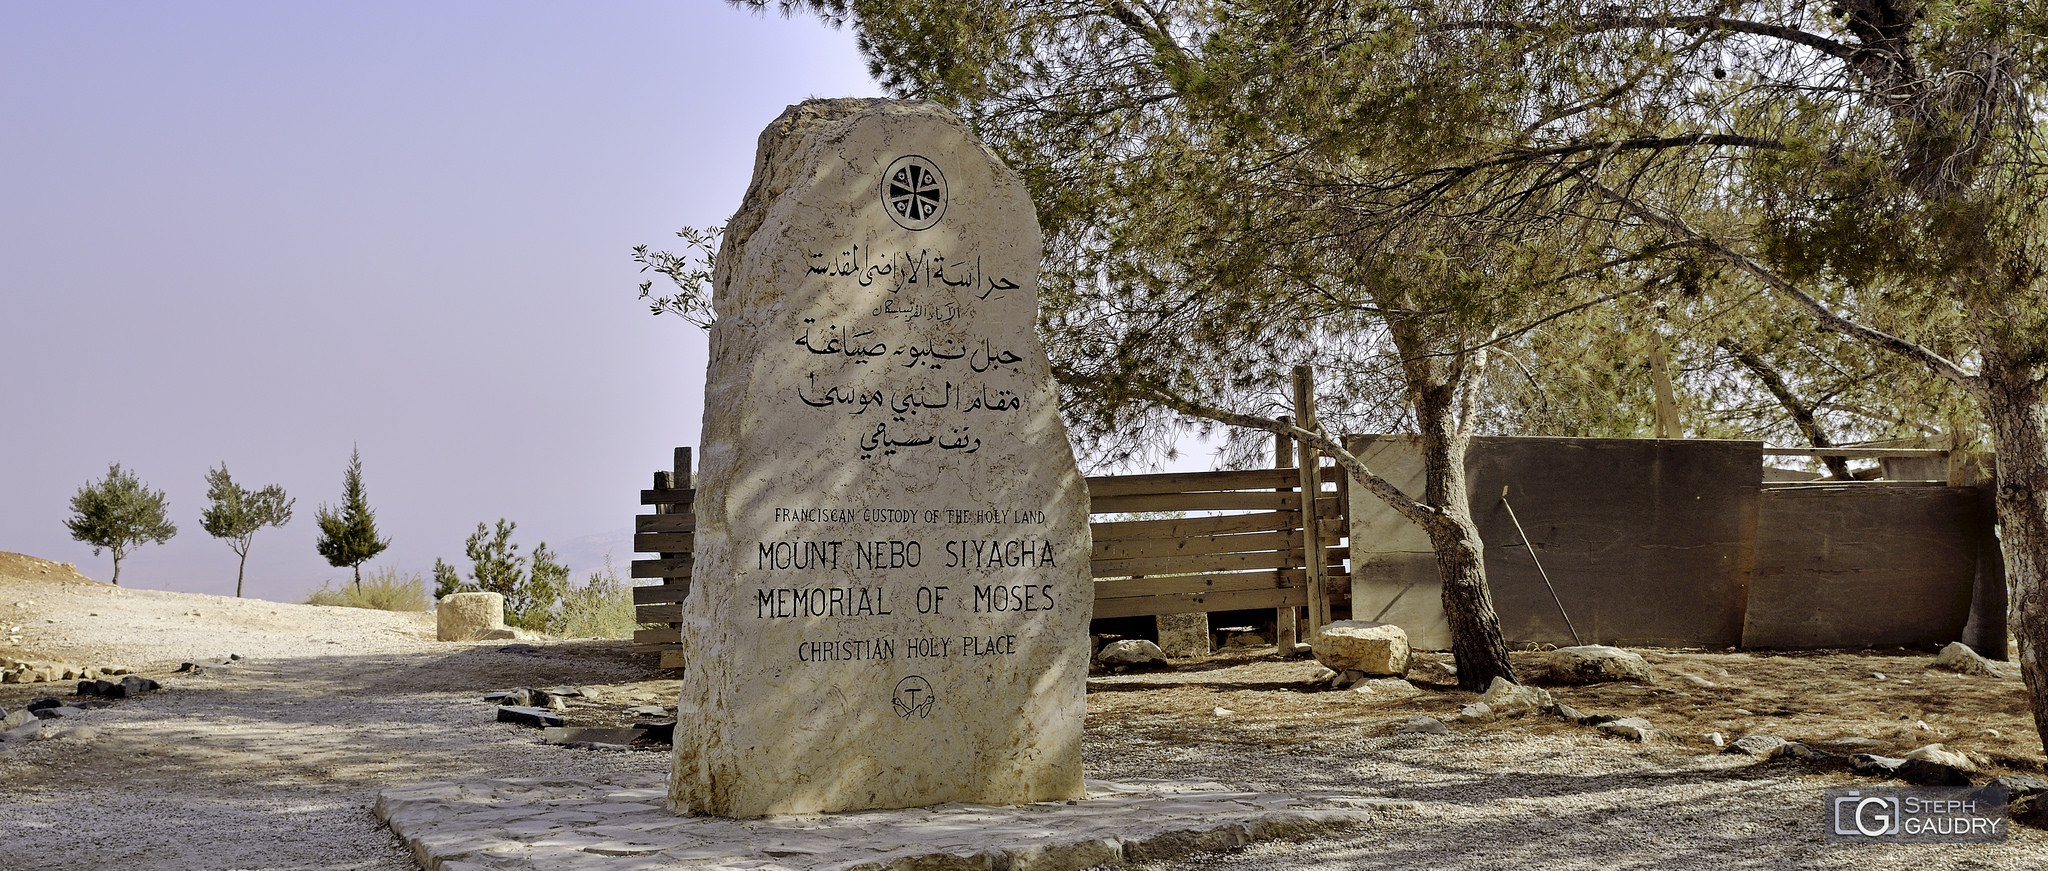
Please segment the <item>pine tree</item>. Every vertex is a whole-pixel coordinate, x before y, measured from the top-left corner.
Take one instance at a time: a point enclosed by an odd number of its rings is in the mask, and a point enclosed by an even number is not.
[[[123,470],[119,463],[112,463],[105,478],[81,487],[70,502],[75,515],[65,521],[74,539],[91,545],[95,556],[103,549],[111,550],[114,561],[113,583],[118,586],[121,561],[129,549],[144,543],[163,543],[177,534],[176,526],[167,519],[167,502],[164,491],[149,491],[133,473]]]
[[[373,511],[368,506],[362,482],[359,450],[352,449],[351,459],[345,472],[343,502],[338,511],[322,504],[315,515],[322,534],[316,544],[317,551],[335,567],[349,567],[354,570],[356,587],[360,588],[360,565],[385,550],[389,545],[389,539],[378,537]]]
[[[206,475],[210,505],[201,515],[202,528],[211,536],[226,540],[239,557],[236,596],[242,597],[247,555],[255,533],[265,526],[281,527],[290,521],[295,500],[289,499],[280,485],[272,484],[253,492],[234,483],[223,461],[219,468],[210,470]]]

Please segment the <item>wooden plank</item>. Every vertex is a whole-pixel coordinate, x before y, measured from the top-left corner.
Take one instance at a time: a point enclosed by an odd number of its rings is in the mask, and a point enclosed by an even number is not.
[[[680,644],[680,630],[674,627],[658,629],[641,629],[635,631],[633,639],[636,644]]]
[[[1819,479],[1811,481],[1787,482],[1765,482],[1761,489],[1772,491],[1785,490],[1820,490],[1865,491],[1889,488],[1906,489],[1942,488],[1949,486],[1943,481],[1843,481],[1827,479]]]
[[[635,610],[636,621],[640,623],[675,623],[681,620],[682,604],[654,604],[637,606]]]
[[[1927,457],[1945,457],[1951,452],[1943,449],[1922,449],[1859,447],[1801,448],[1767,448],[1762,449],[1762,455],[1770,456],[1841,457],[1846,458]]]
[[[691,576],[691,565],[693,560],[688,557],[678,559],[650,559],[634,560],[631,564],[630,577],[635,579],[652,578],[687,578]]]
[[[635,533],[684,533],[693,532],[695,528],[694,514],[688,513],[669,514],[635,515]]]
[[[1306,557],[1304,551],[1298,550],[1245,553],[1203,554],[1091,561],[1091,573],[1097,578],[1198,572],[1207,573],[1267,569],[1301,568]]]
[[[1323,519],[1318,521],[1322,536],[1327,540],[1333,541],[1348,538],[1347,520],[1341,519]]]
[[[1092,559],[1118,559],[1222,553],[1235,553],[1282,550],[1294,545],[1294,536],[1284,530],[1254,533],[1129,540],[1096,540],[1093,551]]]
[[[1300,606],[1306,602],[1304,590],[1290,587],[1265,590],[1253,590],[1185,595],[1122,598],[1099,600],[1094,604],[1093,617],[1097,619],[1116,617],[1205,612],[1262,608],[1282,608]]]
[[[634,551],[646,553],[688,553],[693,551],[694,533],[639,533],[634,536]]]
[[[1167,494],[1099,497],[1091,499],[1090,511],[1094,514],[1132,512],[1235,510],[1281,511],[1300,509],[1300,494],[1272,492],[1241,492],[1227,491]]]
[[[688,504],[694,501],[694,488],[688,489],[647,489],[641,491],[640,504],[645,505],[678,504]]]
[[[1340,519],[1345,516],[1340,499],[1335,496],[1325,495],[1315,500],[1317,516],[1322,519]]]
[[[1288,577],[1279,572],[1249,572],[1230,574],[1161,577],[1099,581],[1094,583],[1095,600],[1164,595],[1174,595],[1245,590],[1275,589],[1301,586],[1300,576]]]
[[[1139,495],[1151,495],[1211,491],[1261,490],[1293,486],[1296,475],[1290,470],[1255,469],[1200,472],[1182,472],[1136,475],[1087,477],[1091,498]]]
[[[1098,541],[1127,541],[1149,539],[1176,539],[1201,535],[1288,530],[1296,528],[1300,522],[1300,512],[1282,512],[1152,520],[1095,522],[1090,524],[1092,535]]]
[[[1301,609],[1293,606],[1275,607],[1276,651],[1291,652],[1297,643]],[[1291,437],[1275,433],[1274,439],[1274,466],[1276,470],[1283,470],[1294,466],[1296,455],[1294,441]],[[1292,424],[1292,416],[1281,416],[1280,422]],[[1301,523],[1301,515],[1296,515],[1294,522]]]
[[[633,588],[633,597],[636,605],[681,603],[687,596],[690,589],[690,583],[686,580],[675,583],[656,585],[637,586]]]

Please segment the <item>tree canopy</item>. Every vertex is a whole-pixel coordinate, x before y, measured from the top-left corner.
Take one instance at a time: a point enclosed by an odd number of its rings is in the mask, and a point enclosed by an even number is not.
[[[73,514],[65,523],[73,538],[91,546],[95,557],[104,549],[110,550],[114,561],[113,584],[118,585],[122,560],[132,548],[148,543],[163,543],[176,535],[177,528],[167,517],[167,500],[163,491],[148,489],[134,473],[123,469],[120,463],[112,463],[105,477],[82,486],[70,501]]]
[[[356,586],[361,586],[360,565],[383,552],[390,544],[389,538],[379,537],[373,510],[369,507],[363,482],[359,450],[352,449],[351,459],[345,471],[342,505],[332,509],[323,503],[315,515],[321,533],[316,543],[316,549],[333,567],[352,567]]]
[[[255,491],[247,490],[234,482],[223,461],[219,468],[209,470],[207,476],[209,505],[201,514],[201,527],[211,536],[225,540],[239,558],[236,595],[241,598],[247,557],[255,533],[265,526],[281,527],[290,521],[295,500],[288,498],[283,488],[274,483]]]

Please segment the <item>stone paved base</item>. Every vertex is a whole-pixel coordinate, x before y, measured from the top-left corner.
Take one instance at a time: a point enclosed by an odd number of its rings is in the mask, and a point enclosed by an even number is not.
[[[1089,781],[1085,800],[1003,807],[952,804],[923,808],[745,820],[673,816],[664,809],[665,776],[651,772],[643,776],[607,775],[605,779],[535,778],[432,784],[382,790],[375,808],[428,871],[699,869],[906,871],[1062,871],[1242,846],[1258,840],[1302,837],[1365,823],[1377,811],[1412,803],[1358,796],[1235,792],[1214,784]]]

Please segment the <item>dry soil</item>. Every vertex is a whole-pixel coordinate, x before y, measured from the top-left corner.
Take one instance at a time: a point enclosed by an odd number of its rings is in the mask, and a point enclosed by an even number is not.
[[[1583,712],[1643,716],[1677,740],[1640,745],[1540,715],[1465,725],[1454,714],[1474,696],[1419,676],[1420,696],[1396,700],[1310,684],[1314,662],[1277,658],[1269,648],[1237,651],[1152,672],[1091,677],[1085,751],[1091,778],[1171,777],[1268,790],[1341,790],[1414,802],[1344,836],[1182,859],[1156,868],[1330,869],[1883,868],[2040,868],[2048,865],[2048,832],[2017,827],[2007,845],[1844,848],[1821,840],[1822,789],[1879,781],[1718,753],[1706,734],[1768,733],[1838,750],[1896,755],[1934,741],[1976,756],[1981,780],[2003,772],[2041,773],[2044,759],[2017,681],[1929,672],[1929,651],[1873,651],[1788,654],[1647,650],[1657,682],[1551,689]],[[0,869],[411,869],[411,858],[368,811],[381,787],[445,780],[666,769],[665,753],[579,751],[540,744],[537,730],[495,723],[483,693],[518,686],[582,685],[590,697],[571,702],[571,724],[612,725],[634,721],[627,706],[672,703],[677,684],[616,642],[545,640],[524,651],[503,642],[436,643],[430,617],[112,587],[35,559],[0,553],[0,654],[130,668],[163,682],[164,690],[52,723],[45,740],[0,745]],[[70,685],[0,685],[0,708],[70,691]],[[1394,735],[1396,726],[1419,713],[1452,722],[1449,736]]]

